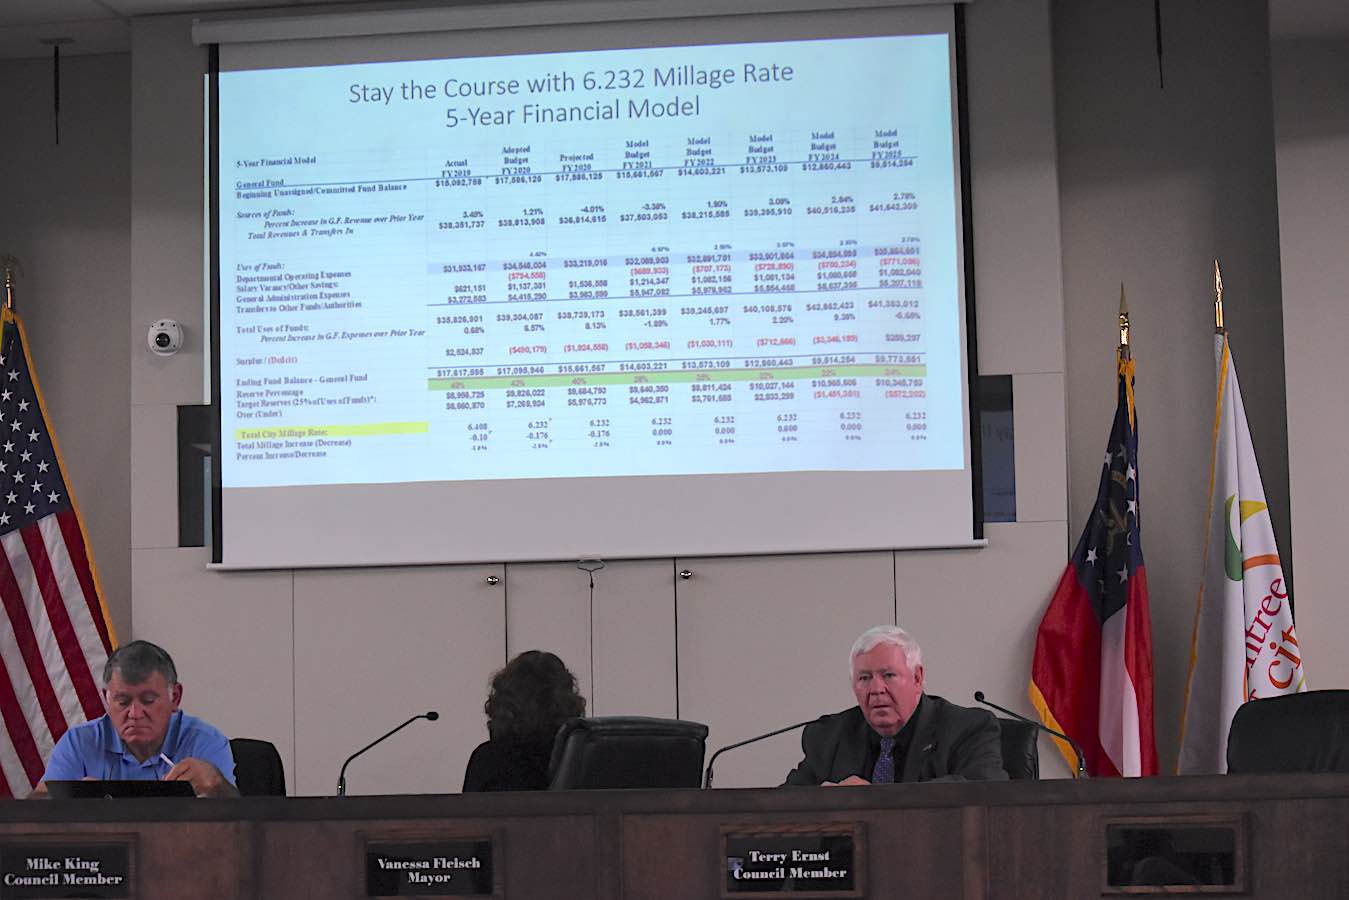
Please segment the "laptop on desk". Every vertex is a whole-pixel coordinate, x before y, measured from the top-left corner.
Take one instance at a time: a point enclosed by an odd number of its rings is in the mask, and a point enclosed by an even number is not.
[[[54,780],[45,782],[48,792],[52,799],[105,799],[179,797],[194,797],[195,793],[190,783],[185,781],[132,780]]]

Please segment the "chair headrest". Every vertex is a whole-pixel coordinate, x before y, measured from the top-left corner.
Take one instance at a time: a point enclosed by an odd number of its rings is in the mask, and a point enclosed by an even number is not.
[[[708,727],[691,721],[641,717],[590,717],[569,719],[561,727],[554,744],[550,767],[550,789],[666,787],[695,787],[699,785]]]
[[[1249,701],[1238,708],[1230,726],[1227,745],[1228,771],[1232,773],[1273,772],[1349,772],[1349,690],[1320,690]]]
[[[1038,737],[1040,729],[1031,723],[1013,719],[998,717],[1003,764],[1004,769],[1012,780],[1035,780],[1039,778]]]

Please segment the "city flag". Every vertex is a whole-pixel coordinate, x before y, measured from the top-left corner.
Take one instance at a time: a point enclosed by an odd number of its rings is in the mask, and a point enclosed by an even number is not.
[[[1117,356],[1118,401],[1094,508],[1038,628],[1029,688],[1030,700],[1047,726],[1070,735],[1084,750],[1086,774],[1093,776],[1155,775],[1158,770],[1153,719],[1153,670],[1147,584],[1140,539],[1136,416],[1134,400],[1134,360]],[[1065,742],[1056,741],[1075,772],[1077,761]]]
[[[4,603],[0,621],[0,707],[0,797],[25,797],[40,779],[55,743],[68,728],[105,713],[98,682],[114,641],[84,531],[68,483],[28,351],[23,323],[10,308],[0,312],[0,491],[0,603]]]
[[[1294,629],[1290,595],[1283,574],[1227,336],[1223,331],[1214,337],[1218,384],[1209,493],[1209,514],[1203,578],[1196,606],[1178,768],[1180,774],[1226,773],[1226,744],[1229,727],[1237,708],[1248,700],[1307,690],[1302,656]]]

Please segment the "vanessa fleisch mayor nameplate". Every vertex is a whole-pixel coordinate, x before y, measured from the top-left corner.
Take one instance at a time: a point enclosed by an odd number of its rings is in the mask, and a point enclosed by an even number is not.
[[[791,825],[787,826],[728,826],[721,829],[722,898],[729,898],[752,894],[760,897],[821,898],[859,898],[865,896],[865,867],[864,826],[860,824],[831,823],[826,826]]]
[[[0,896],[6,900],[44,900],[48,898],[133,898],[133,838],[99,841],[84,838],[65,840],[0,842]]]
[[[493,865],[493,840],[477,838],[453,840],[420,839],[400,841],[372,840],[365,843],[365,872],[366,896],[373,898],[439,896],[498,896]]]

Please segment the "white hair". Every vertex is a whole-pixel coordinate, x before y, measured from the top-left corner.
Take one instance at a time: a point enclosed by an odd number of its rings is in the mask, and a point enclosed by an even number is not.
[[[866,630],[853,643],[849,657],[849,677],[852,678],[852,662],[859,656],[868,652],[881,644],[889,644],[897,647],[903,652],[906,664],[912,672],[922,665],[922,654],[920,646],[914,638],[901,628],[894,625],[878,625]]]

